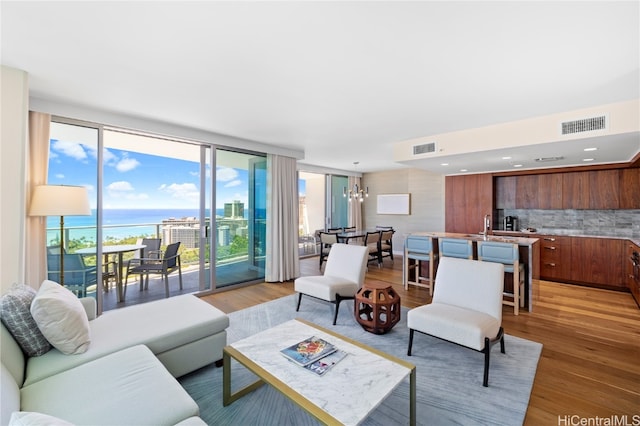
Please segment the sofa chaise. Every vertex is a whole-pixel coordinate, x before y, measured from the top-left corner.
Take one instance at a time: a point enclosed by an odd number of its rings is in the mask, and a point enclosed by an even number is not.
[[[198,406],[175,379],[211,363],[221,361],[229,320],[226,314],[193,295],[184,295],[106,312],[97,318],[94,298],[79,299],[87,317],[91,342],[83,353],[66,354],[54,347],[40,356],[27,356],[5,324],[1,324],[1,425],[9,424],[11,416],[49,415],[72,424],[137,425],[202,425]],[[16,424],[29,424],[29,421],[21,421]]]

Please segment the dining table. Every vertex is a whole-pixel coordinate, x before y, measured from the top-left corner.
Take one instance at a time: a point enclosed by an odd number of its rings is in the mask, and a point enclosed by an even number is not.
[[[380,229],[363,229],[361,230],[349,231],[345,232],[341,232],[337,233],[337,238],[339,242],[344,242],[345,244],[349,244],[349,241],[355,239],[361,239],[363,242],[368,232],[380,232]]]
[[[138,250],[143,251],[146,247],[146,245],[140,244],[122,244],[118,245],[102,245],[102,253],[104,256],[105,265],[108,261],[108,256],[112,254],[117,255],[117,266],[118,273],[116,278],[117,298],[118,303],[124,301],[123,272],[124,261],[123,259],[124,253],[137,251]],[[97,254],[97,247],[89,247],[76,250],[76,253],[84,255],[93,255]],[[140,257],[143,257],[142,252]]]

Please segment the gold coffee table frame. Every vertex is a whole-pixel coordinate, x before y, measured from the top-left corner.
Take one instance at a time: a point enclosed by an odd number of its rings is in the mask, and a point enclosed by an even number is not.
[[[246,356],[232,346],[226,346],[223,350],[223,405],[227,406],[266,383],[270,385],[321,422],[325,424],[341,424],[338,420],[297,392]],[[302,319],[296,319],[296,321],[317,329],[386,359],[409,369],[410,393],[409,403],[410,425],[416,426],[416,369],[415,365],[349,338]],[[231,359],[235,360],[261,379],[244,387],[232,393],[231,388]]]

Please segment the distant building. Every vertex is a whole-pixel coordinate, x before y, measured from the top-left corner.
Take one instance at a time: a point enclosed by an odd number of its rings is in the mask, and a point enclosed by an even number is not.
[[[200,225],[199,220],[195,217],[184,217],[179,219],[173,218],[166,219],[162,221],[162,231],[163,245],[168,245],[179,241],[184,248],[199,248],[200,234]]]
[[[218,227],[217,237],[218,235],[217,242],[218,246],[226,246],[230,244],[231,238],[230,231],[230,227],[225,225],[223,225]]]
[[[224,203],[224,218],[244,218],[244,203],[238,200],[235,200],[231,203]]]

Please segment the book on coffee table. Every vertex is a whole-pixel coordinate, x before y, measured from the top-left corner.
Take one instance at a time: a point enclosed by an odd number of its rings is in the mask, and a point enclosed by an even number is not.
[[[336,347],[332,344],[322,339],[315,336],[312,336],[286,348],[279,351],[287,358],[301,366],[306,366],[336,351]]]
[[[345,351],[340,350],[336,350],[336,351],[314,362],[303,367],[316,374],[322,376],[347,355]]]

